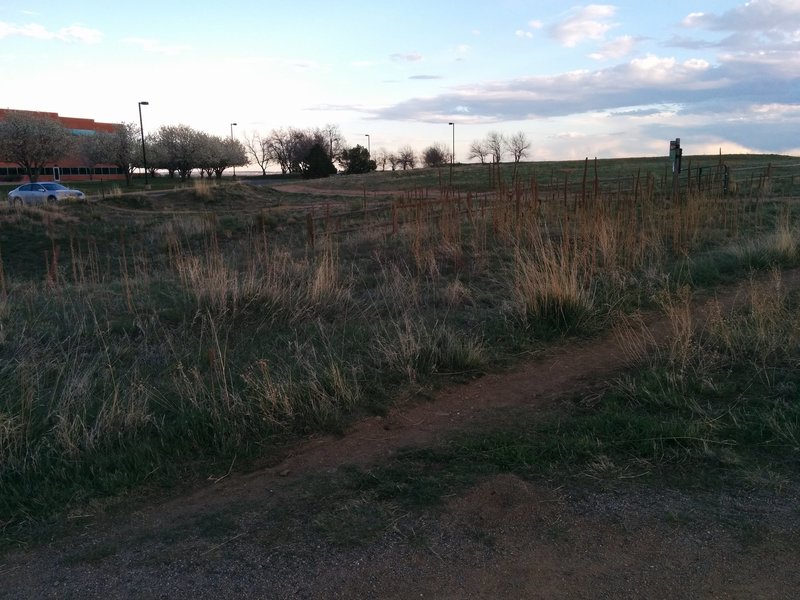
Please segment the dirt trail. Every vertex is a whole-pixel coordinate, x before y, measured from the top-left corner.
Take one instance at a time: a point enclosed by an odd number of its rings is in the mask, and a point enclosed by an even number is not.
[[[232,474],[196,491],[129,514],[99,520],[69,540],[0,558],[0,597],[15,598],[75,597],[212,598],[264,597],[269,598],[448,598],[741,597],[788,598],[800,584],[798,532],[800,516],[782,503],[760,507],[765,535],[745,542],[717,524],[706,524],[703,512],[684,497],[654,497],[648,492],[621,499],[613,494],[578,497],[506,476],[485,482],[464,497],[454,499],[441,519],[420,518],[424,540],[417,545],[406,535],[387,535],[371,545],[354,548],[333,547],[321,540],[287,540],[275,546],[274,533],[253,515],[290,501],[303,477],[347,464],[374,465],[402,447],[425,447],[506,407],[544,407],[559,397],[592,392],[629,363],[631,350],[612,331],[591,340],[565,343],[507,373],[493,374],[439,392],[433,401],[398,408],[384,418],[368,418],[354,424],[344,436],[320,436],[299,445],[279,464],[247,474]],[[190,518],[195,522],[228,514],[237,515],[218,542],[197,534],[175,540],[159,534]],[[670,324],[651,315],[641,327],[642,349],[667,337]],[[749,282],[719,292],[719,301],[728,309],[746,296]],[[800,286],[800,269],[782,274],[787,288]],[[702,318],[709,302],[698,304],[695,317]],[[664,514],[680,513],[673,525],[665,521]],[[736,506],[742,499],[714,500]],[[765,560],[771,565],[769,574],[762,569]]]

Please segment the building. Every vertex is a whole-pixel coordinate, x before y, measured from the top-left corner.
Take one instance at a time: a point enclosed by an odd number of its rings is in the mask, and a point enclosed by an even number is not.
[[[115,165],[109,164],[87,165],[80,156],[66,156],[56,164],[45,166],[39,176],[39,181],[59,181],[116,180],[125,178],[124,172]],[[53,119],[69,130],[76,136],[87,136],[94,135],[99,132],[114,132],[118,124],[98,122],[87,118],[63,117],[56,113],[27,111],[12,111],[16,112],[25,112],[32,115]],[[28,180],[26,171],[16,163],[10,162],[2,162],[4,157],[0,157],[0,182],[23,182]],[[7,113],[13,110],[0,108],[0,122],[4,120]]]

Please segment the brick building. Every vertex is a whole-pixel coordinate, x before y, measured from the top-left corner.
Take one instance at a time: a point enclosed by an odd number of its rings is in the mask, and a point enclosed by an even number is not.
[[[82,181],[96,179],[111,180],[124,179],[125,175],[117,166],[110,164],[87,165],[79,155],[62,157],[58,162],[45,167],[39,177],[39,181]],[[56,121],[69,130],[76,136],[87,136],[94,135],[99,132],[113,133],[118,124],[98,122],[87,118],[63,117],[56,113],[27,111],[15,111],[48,118]],[[16,163],[3,161],[4,157],[0,157],[0,181],[10,182],[25,181],[29,180],[26,171]],[[0,108],[0,122],[4,120],[7,113],[12,110]]]

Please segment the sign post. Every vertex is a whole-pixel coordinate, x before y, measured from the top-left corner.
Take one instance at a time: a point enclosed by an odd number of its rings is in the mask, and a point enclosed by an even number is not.
[[[669,154],[670,160],[672,164],[672,170],[673,174],[680,174],[681,168],[682,149],[680,146],[680,137],[670,141],[670,150]]]

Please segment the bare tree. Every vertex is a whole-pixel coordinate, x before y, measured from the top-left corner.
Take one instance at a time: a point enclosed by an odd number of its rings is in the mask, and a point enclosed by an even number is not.
[[[245,138],[245,147],[248,154],[259,167],[262,171],[262,175],[266,176],[266,168],[268,164],[272,159],[270,148],[269,137],[261,135],[260,133],[255,132]]]
[[[529,140],[524,132],[518,132],[511,137],[505,140],[505,148],[512,154],[514,162],[518,163],[522,158],[526,157],[531,146],[531,141]]]
[[[400,163],[400,157],[395,153],[388,153],[387,156],[387,160],[390,165],[392,171],[395,171],[397,167]]]
[[[333,160],[340,156],[345,149],[345,140],[338,125],[334,124],[327,124],[319,130],[326,143],[322,146],[327,150],[329,157]]]
[[[414,150],[409,146],[405,146],[400,148],[398,152],[398,162],[403,170],[409,169],[413,169],[416,165],[416,156]]]
[[[436,143],[424,149],[422,153],[422,162],[428,167],[440,167],[448,163],[451,155],[448,147],[441,143]]]
[[[488,147],[486,140],[474,140],[470,146],[468,160],[478,159],[481,164],[485,164],[487,158],[491,153]]]
[[[46,164],[57,162],[59,158],[69,153],[73,140],[71,133],[57,122],[50,118],[20,111],[9,111],[4,121],[0,123],[0,155],[25,169],[31,182],[36,182],[41,170]]]
[[[294,128],[282,129],[272,130],[269,136],[270,157],[280,165],[282,173],[302,173],[304,161],[313,146],[318,145],[325,149],[329,147],[330,140],[326,139],[325,134],[322,129],[312,130],[303,130]]]
[[[498,132],[493,132],[488,133],[485,144],[488,150],[493,159],[493,162],[497,164],[501,163],[505,150],[506,142],[504,136]]]
[[[277,162],[280,167],[283,174],[289,173],[291,165],[291,130],[285,130],[281,128],[273,130],[269,133],[268,140],[269,154],[273,161]]]
[[[384,172],[389,161],[390,153],[384,148],[380,148],[377,152],[375,157],[376,165]]]
[[[531,146],[531,142],[527,137],[524,132],[520,131],[506,140],[506,149],[512,154],[514,162],[514,167],[512,177],[512,181],[515,181],[519,162],[526,156]]]

